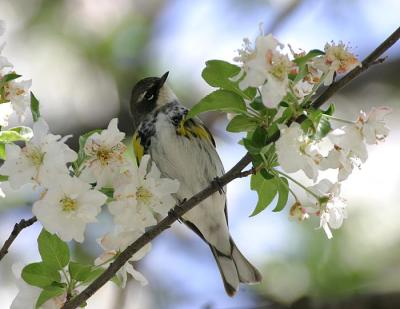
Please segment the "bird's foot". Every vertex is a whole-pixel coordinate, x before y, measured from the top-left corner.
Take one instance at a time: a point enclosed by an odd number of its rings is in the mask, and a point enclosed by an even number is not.
[[[225,194],[224,187],[219,177],[218,176],[214,178],[211,183],[217,187],[218,188],[218,192],[221,194]]]
[[[171,208],[168,213],[168,215],[172,216],[174,218],[181,223],[182,223],[181,217],[178,215],[174,209],[175,208]],[[177,207],[179,207],[184,203],[185,203],[187,199],[186,198],[182,200],[178,200]]]
[[[173,217],[175,219],[179,222],[182,223],[181,220],[180,216],[178,216],[176,212],[173,208],[169,210],[168,215],[169,216]]]

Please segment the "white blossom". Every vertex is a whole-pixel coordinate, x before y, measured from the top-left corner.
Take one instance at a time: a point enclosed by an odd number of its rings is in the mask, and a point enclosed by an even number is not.
[[[66,163],[74,161],[77,157],[76,153],[72,150],[64,143],[66,138],[60,139],[60,135],[54,135],[49,133],[49,128],[46,122],[41,117],[33,126],[33,136],[29,142],[23,147],[13,144],[6,144],[6,159],[4,163],[0,168],[0,174],[8,176],[10,184],[13,189],[17,189],[23,185],[28,183],[39,184],[46,187],[53,183],[53,178],[60,174],[67,174],[67,170]]]
[[[83,242],[84,238],[84,232],[88,223],[97,222],[96,217],[101,210],[101,206],[106,202],[107,198],[104,194],[91,188],[89,184],[76,177],[63,176],[59,176],[58,179],[54,179],[54,184],[44,193],[42,198],[33,204],[33,212],[45,228],[51,233],[56,233],[63,241],[69,241],[73,239],[79,242]]]
[[[17,280],[16,285],[17,283],[18,292],[11,305],[9,309],[36,309],[36,303],[42,291],[42,289],[38,287],[30,285],[23,280],[20,275],[23,267],[17,264],[12,265],[12,270]],[[58,296],[47,300],[44,304],[39,307],[39,309],[60,309],[66,300],[66,293]]]
[[[324,50],[325,50],[325,55],[314,59],[313,64],[314,66],[325,73],[326,75],[324,82],[324,85],[330,85],[333,81],[334,73],[342,74],[350,71],[354,68],[362,65],[353,54],[349,52],[349,47],[344,44],[343,42],[339,42],[337,45],[333,42],[330,43],[332,44],[326,43]]]
[[[392,112],[392,109],[388,107],[381,107],[377,108],[374,108],[367,114],[361,110],[359,117],[357,121],[357,125],[361,128],[361,132],[364,137],[367,144],[376,144],[380,141],[384,140],[388,136],[389,132],[389,128],[387,128],[384,121],[384,117],[388,114]]]
[[[4,103],[0,104],[0,126],[3,127],[7,127],[10,116],[12,115],[14,111],[11,105],[11,103]]]
[[[293,88],[295,94],[297,98],[302,99],[311,93],[313,89],[313,84],[309,83],[308,81],[302,80],[298,82],[297,82]]]
[[[154,216],[154,212],[164,215],[175,205],[175,200],[172,195],[178,191],[179,185],[179,181],[166,178],[161,178],[161,174],[154,162],[152,162],[150,171],[147,172],[150,156],[145,154],[142,159],[138,168],[134,167],[132,172],[129,173],[129,181],[117,187],[114,192],[114,201],[110,202],[108,206],[110,211],[114,217],[115,223],[127,229],[132,229],[144,230],[145,227],[157,224]]]
[[[23,121],[25,116],[24,116],[27,109],[30,105],[30,88],[32,83],[31,80],[27,80],[21,81],[11,80],[4,85],[4,95],[3,100],[10,102],[12,107],[21,121]]]
[[[340,228],[343,222],[347,217],[347,212],[345,200],[339,196],[340,192],[340,183],[332,183],[326,179],[322,179],[319,183],[308,188],[317,195],[324,197],[314,206],[318,208],[317,214],[320,218],[320,228],[323,228],[329,240],[333,237],[331,229],[336,229]]]
[[[287,55],[282,54],[277,50],[278,46],[283,47],[271,34],[264,36],[262,33],[256,38],[255,49],[251,48],[249,39],[244,39],[244,49],[238,50],[239,56],[234,58],[234,60],[242,63],[242,71],[236,76],[232,80],[239,80],[245,74],[244,78],[240,81],[239,85],[241,89],[245,89],[249,87],[257,87],[262,86],[261,91],[264,105],[271,107],[276,107],[286,94],[288,89],[288,74],[294,65],[289,59]]]
[[[335,146],[329,153],[328,155],[321,160],[320,165],[320,170],[333,169],[338,169],[338,181],[340,182],[346,180],[353,170],[354,166],[360,167],[361,161],[350,151],[344,150],[337,146]]]
[[[284,171],[291,173],[303,170],[308,177],[314,181],[317,181],[320,158],[326,152],[325,141],[324,139],[321,144],[311,140],[306,136],[298,123],[294,122],[288,128],[285,124],[280,126],[280,137],[276,143],[276,151],[280,165]]]
[[[328,134],[328,137],[336,147],[342,149],[351,156],[360,159],[363,163],[368,159],[368,154],[366,146],[363,139],[364,139],[361,130],[355,125],[347,125],[340,128],[334,130]]]
[[[131,231],[120,231],[122,232],[111,234],[106,234],[101,238],[97,240],[105,252],[101,255],[95,260],[95,265],[101,265],[106,268],[118,254],[122,251],[130,244],[134,242],[141,234],[137,232]],[[126,262],[124,266],[120,268],[116,274],[121,282],[122,287],[126,287],[127,275],[129,274],[143,286],[147,285],[148,281],[141,273],[134,269],[133,263],[140,260],[149,252],[151,248],[151,243],[147,244],[137,252]]]
[[[119,120],[115,118],[110,121],[108,128],[100,133],[95,133],[90,136],[85,143],[84,150],[87,157],[84,169],[81,175],[84,179],[90,182],[97,182],[97,187],[99,188],[112,185],[112,180],[114,176],[120,173],[123,166],[127,164],[126,160],[123,155],[127,147],[122,142],[125,136],[125,133],[119,131],[117,125]]]

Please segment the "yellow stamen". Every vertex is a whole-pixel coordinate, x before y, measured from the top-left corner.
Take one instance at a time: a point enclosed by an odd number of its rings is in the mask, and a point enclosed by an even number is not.
[[[65,196],[64,198],[60,200],[60,206],[61,206],[63,211],[68,213],[76,210],[77,206],[77,202],[75,199],[71,199],[70,197]]]
[[[150,201],[153,196],[151,192],[144,187],[142,186],[141,186],[137,189],[136,194],[136,199],[146,204],[149,204]]]
[[[109,160],[110,161],[112,154],[110,150],[109,149],[101,148],[97,151],[97,153],[96,155],[98,160],[100,161],[101,165],[108,165]]]

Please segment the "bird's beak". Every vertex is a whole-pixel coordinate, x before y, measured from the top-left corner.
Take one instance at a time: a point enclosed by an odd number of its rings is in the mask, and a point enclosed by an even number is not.
[[[159,88],[161,88],[164,84],[165,83],[169,73],[168,70],[166,73],[161,76],[159,83]]]

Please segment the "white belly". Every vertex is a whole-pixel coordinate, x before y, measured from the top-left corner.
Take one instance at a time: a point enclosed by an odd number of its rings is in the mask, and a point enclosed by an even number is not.
[[[165,114],[159,113],[159,118],[156,124],[156,132],[154,137],[152,137],[149,151],[153,160],[164,175],[170,178],[177,179],[180,183],[180,188],[177,195],[179,199],[189,198],[195,194],[206,188],[215,177],[220,176],[224,173],[223,166],[215,149],[211,143],[205,140],[198,138],[189,138],[177,135],[176,130]],[[200,231],[206,240],[222,252],[228,252],[230,247],[229,240],[229,233],[224,211],[226,202],[226,196],[217,192],[182,217],[194,224]]]

